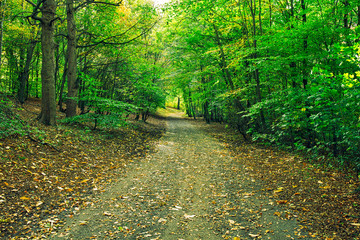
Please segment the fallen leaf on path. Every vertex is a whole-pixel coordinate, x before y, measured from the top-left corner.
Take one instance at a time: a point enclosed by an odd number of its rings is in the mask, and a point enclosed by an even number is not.
[[[250,237],[255,238],[259,237],[261,235],[257,234],[249,234]]]
[[[235,221],[233,220],[229,220],[229,224],[231,225],[235,224]]]
[[[85,179],[80,182],[81,183],[85,183],[91,179]]]
[[[27,212],[30,213],[31,210],[29,210],[31,209],[26,206],[24,207]]]
[[[161,217],[158,221],[158,223],[166,223],[168,221],[166,219],[162,218]]]
[[[103,216],[111,216],[113,215],[109,212],[105,211],[103,214],[105,215]]]
[[[276,212],[273,214],[280,217],[281,215],[281,213],[280,212]]]
[[[285,204],[289,201],[285,200],[280,200],[276,201],[278,204]]]
[[[190,215],[186,214],[183,216],[187,219],[190,219],[195,217],[197,215]]]

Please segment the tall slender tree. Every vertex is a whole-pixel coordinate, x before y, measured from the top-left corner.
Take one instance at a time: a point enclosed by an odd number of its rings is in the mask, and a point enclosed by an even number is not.
[[[67,24],[68,37],[67,52],[67,65],[68,63],[67,72],[68,92],[66,104],[66,117],[72,117],[76,115],[77,104],[77,100],[76,100],[78,92],[77,75],[77,63],[76,40],[76,24],[75,19],[74,0],[66,0]]]

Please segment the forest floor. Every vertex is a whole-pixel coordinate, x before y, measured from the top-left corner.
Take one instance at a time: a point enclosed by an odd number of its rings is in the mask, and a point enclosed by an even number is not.
[[[0,141],[0,237],[6,239],[198,239],[360,239],[360,198],[354,191],[359,185],[357,178],[337,171],[316,167],[297,155],[244,142],[232,131],[219,124],[209,124],[184,118],[178,111],[166,110],[167,118],[152,117],[148,123],[134,122],[134,126],[117,130],[105,130],[91,131],[79,126],[42,127],[34,121],[30,122],[39,132],[31,137],[14,136]],[[25,119],[33,119],[39,109],[38,102],[31,102],[23,109],[18,110]]]

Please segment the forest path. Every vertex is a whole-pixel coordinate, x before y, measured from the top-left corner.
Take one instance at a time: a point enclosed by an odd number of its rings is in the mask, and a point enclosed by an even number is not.
[[[96,200],[89,207],[79,210],[51,239],[192,239],[298,239],[301,231],[299,226],[294,218],[280,218],[278,212],[282,211],[275,201],[263,195],[261,183],[251,177],[246,168],[233,158],[222,143],[205,133],[195,124],[181,117],[181,113],[173,113],[168,119],[168,131],[160,141],[156,153],[150,155],[144,159],[128,166],[127,173],[117,182],[113,184],[104,192],[96,196]]]

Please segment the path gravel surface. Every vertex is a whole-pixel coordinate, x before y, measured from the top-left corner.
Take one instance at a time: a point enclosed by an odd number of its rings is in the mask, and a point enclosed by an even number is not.
[[[128,166],[125,174],[101,194],[96,195],[96,199],[85,209],[75,209],[75,215],[68,219],[63,228],[53,235],[51,239],[162,239],[166,240],[195,239],[230,239],[234,240],[245,239],[306,239],[302,236],[301,227],[296,220],[296,216],[284,209],[273,199],[265,196],[261,181],[252,178],[245,167],[237,160],[233,158],[222,143],[205,133],[194,123],[181,117],[180,113],[174,113],[168,117],[168,131],[158,144],[156,152],[139,161],[135,162]]]

